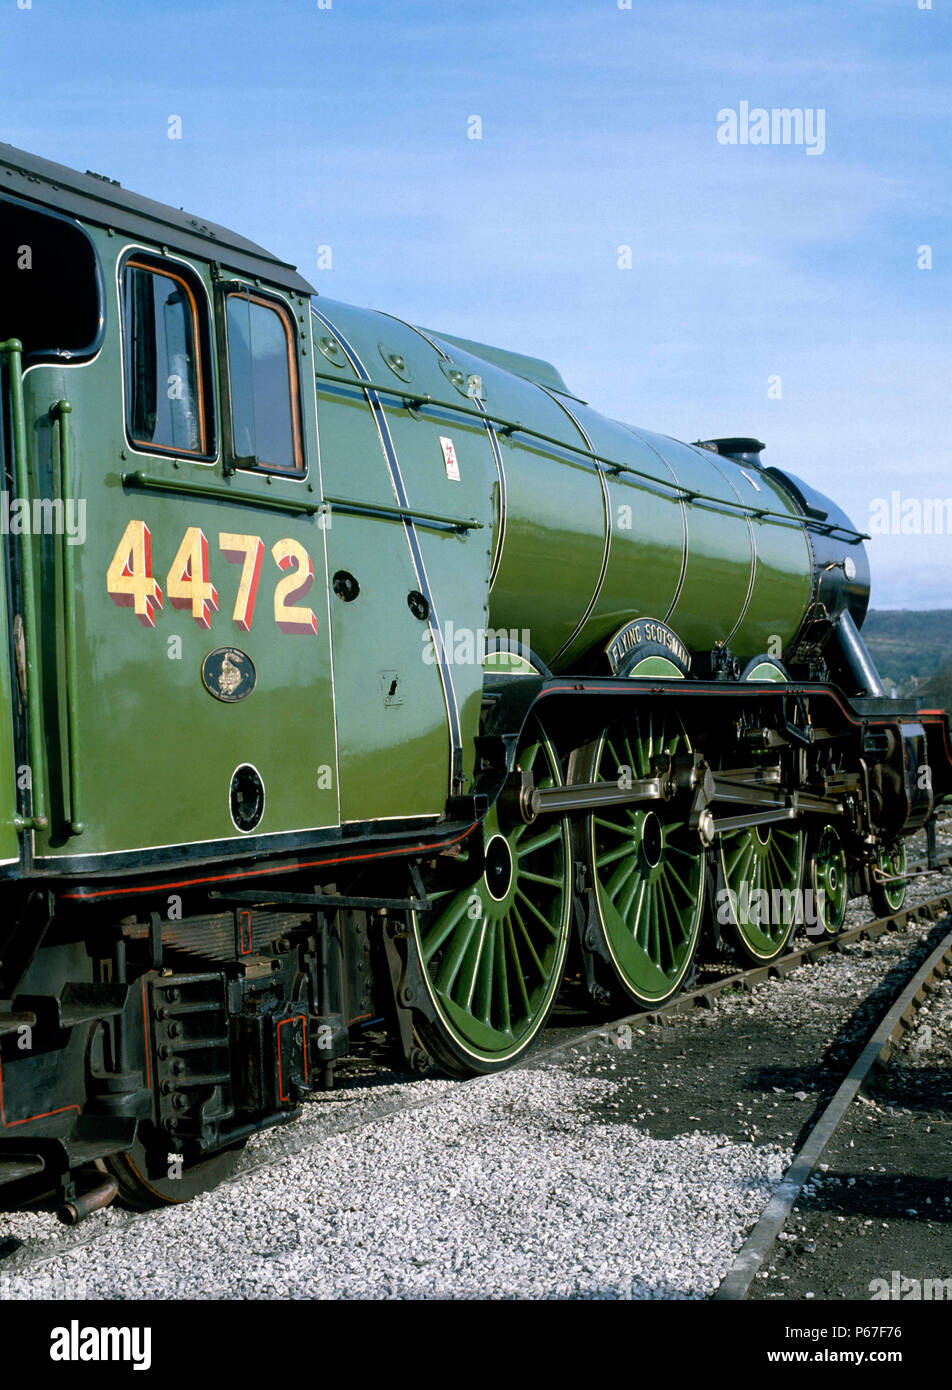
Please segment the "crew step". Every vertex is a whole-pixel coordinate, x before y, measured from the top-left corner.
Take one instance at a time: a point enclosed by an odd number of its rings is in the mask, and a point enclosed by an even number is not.
[[[132,1148],[133,1138],[131,1132],[129,1137],[102,1139],[73,1139],[68,1142],[68,1149],[71,1168],[76,1168],[119,1152],[127,1152]]]
[[[15,1032],[22,1027],[33,1027],[36,1023],[36,1015],[31,1012],[0,1012],[0,1036]]]
[[[25,1156],[0,1158],[0,1185],[2,1185],[42,1173],[45,1166],[43,1160],[38,1157]]]
[[[122,1011],[126,1000],[127,986],[110,982],[103,983],[69,982],[64,985],[58,1005],[60,1026],[64,1028],[70,1028],[97,1021],[102,1018],[113,1017]]]

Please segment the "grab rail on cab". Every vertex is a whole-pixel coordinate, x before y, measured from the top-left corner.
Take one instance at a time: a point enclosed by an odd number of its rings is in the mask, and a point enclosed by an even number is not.
[[[45,753],[38,672],[33,529],[28,525],[20,531],[22,617],[24,636],[24,678],[30,769],[31,815],[13,817],[17,830],[46,829],[49,824],[46,806],[45,781]],[[22,342],[16,338],[0,343],[0,353],[7,357],[14,475],[18,498],[29,506],[31,494],[26,441],[26,427],[22,375]]]

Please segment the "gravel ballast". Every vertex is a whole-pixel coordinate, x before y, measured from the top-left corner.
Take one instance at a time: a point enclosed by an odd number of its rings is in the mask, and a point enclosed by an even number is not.
[[[575,1076],[551,1064],[543,1069],[513,1072],[455,1089],[454,1094],[352,1133],[337,1135],[242,1184],[232,1184],[181,1208],[145,1216],[130,1227],[8,1282],[6,1297],[30,1297],[33,1284],[51,1283],[89,1298],[594,1298],[704,1298],[712,1292],[739,1245],[742,1232],[762,1209],[791,1156],[780,1148],[732,1142],[720,1136],[694,1133],[661,1142],[628,1125],[587,1121],[586,1107],[610,1100],[613,1082]]]

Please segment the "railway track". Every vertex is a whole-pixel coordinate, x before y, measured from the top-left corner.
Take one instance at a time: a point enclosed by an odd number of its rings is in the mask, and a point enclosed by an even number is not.
[[[629,1042],[633,1025],[664,1025],[699,1008],[710,1007],[721,994],[738,990],[750,991],[769,978],[784,978],[808,962],[852,944],[873,940],[916,924],[933,925],[952,912],[952,892],[945,892],[822,940],[804,942],[768,966],[756,966],[719,975],[702,973],[697,984],[657,1010],[628,1014],[590,1026],[567,1026],[559,1037],[537,1044],[517,1071],[604,1038]],[[773,1245],[793,1204],[863,1081],[914,1011],[930,978],[943,972],[952,957],[952,931],[902,988],[850,1071],[812,1129],[715,1296],[720,1299],[742,1299]],[[266,1153],[245,1162],[237,1172],[223,1181],[222,1187],[244,1183],[281,1160],[317,1147],[332,1137],[359,1130],[405,1112],[424,1109],[451,1090],[483,1084],[493,1078],[480,1077],[464,1081],[434,1083],[435,1091],[416,1099],[400,1095],[328,1121],[317,1135],[290,1130],[270,1134]],[[120,1214],[112,1210],[106,1224],[92,1220],[44,1242],[38,1252],[19,1259],[15,1250],[4,1260],[0,1240],[0,1298],[4,1295],[4,1280],[27,1281],[61,1258],[127,1231],[143,1218],[138,1212]],[[940,855],[938,872],[952,866],[952,855]],[[922,871],[924,864],[910,864],[910,872]]]
[[[714,1297],[722,1301],[737,1301],[745,1298],[753,1281],[769,1256],[796,1201],[827,1148],[838,1126],[869,1076],[877,1066],[885,1063],[904,1032],[908,1028],[932,981],[948,974],[952,963],[952,932],[949,932],[901,990],[813,1127],[756,1225],[750,1233]]]

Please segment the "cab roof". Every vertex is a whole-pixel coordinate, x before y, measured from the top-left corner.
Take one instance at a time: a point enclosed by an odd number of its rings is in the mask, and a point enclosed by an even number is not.
[[[117,181],[91,171],[79,172],[0,142],[0,197],[4,192],[100,225],[120,228],[127,234],[170,247],[185,254],[218,263],[230,269],[300,294],[311,295],[316,291],[290,264],[279,260],[262,247],[228,229],[122,188]]]

